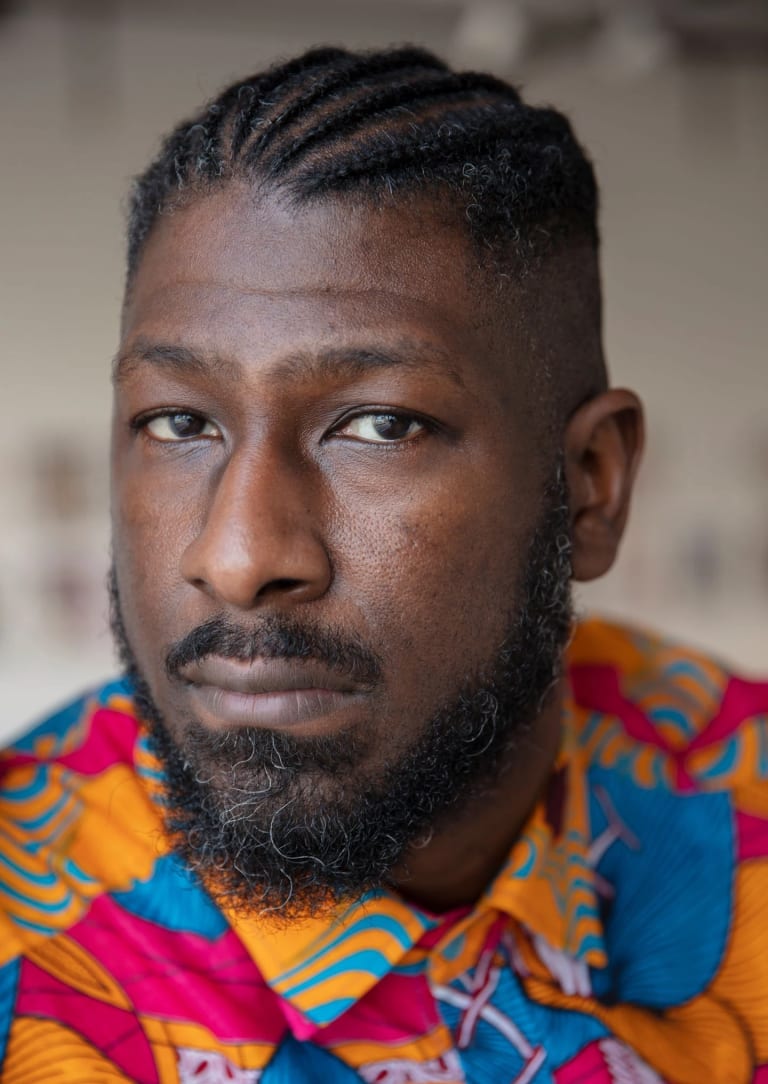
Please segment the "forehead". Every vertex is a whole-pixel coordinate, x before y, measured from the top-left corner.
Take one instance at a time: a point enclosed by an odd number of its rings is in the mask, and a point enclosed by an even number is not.
[[[232,183],[159,218],[147,242],[124,307],[123,345],[134,336],[213,337],[221,349],[240,347],[243,331],[253,345],[266,346],[272,338],[286,345],[292,337],[298,349],[357,333],[420,339],[435,352],[475,358],[479,349],[486,351],[496,330],[482,301],[488,286],[485,276],[474,270],[472,248],[462,231],[430,201],[407,207],[372,208],[334,199],[292,209],[276,198],[258,199],[249,188]]]
[[[262,197],[246,184],[235,182],[193,198],[187,205],[158,217],[139,263],[141,277],[183,259],[190,279],[202,274],[208,278],[216,263],[231,283],[269,294],[328,288],[330,278],[339,290],[361,291],[379,288],[395,295],[411,291],[424,298],[443,284],[452,290],[469,288],[470,248],[454,217],[443,215],[433,199],[397,206],[374,207],[366,203],[336,198],[292,206],[277,193]]]

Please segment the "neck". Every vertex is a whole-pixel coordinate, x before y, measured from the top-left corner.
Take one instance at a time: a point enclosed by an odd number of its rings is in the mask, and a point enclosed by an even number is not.
[[[438,913],[474,904],[501,867],[548,781],[560,744],[564,684],[561,680],[550,696],[531,730],[510,752],[495,781],[487,786],[447,822],[438,826],[426,843],[413,846],[400,866],[393,871],[391,884],[403,895],[425,909]]]

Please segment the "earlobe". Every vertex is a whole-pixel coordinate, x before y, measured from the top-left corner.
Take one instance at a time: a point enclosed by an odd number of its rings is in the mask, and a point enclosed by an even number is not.
[[[631,495],[644,441],[643,405],[633,392],[622,389],[611,389],[592,398],[577,409],[568,422],[565,434],[566,475],[570,494],[571,527],[573,544],[572,561],[574,579],[584,581],[595,579],[606,573],[614,563],[628,515]]]

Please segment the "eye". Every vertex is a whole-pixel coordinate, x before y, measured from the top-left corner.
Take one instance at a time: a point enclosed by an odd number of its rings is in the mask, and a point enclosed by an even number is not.
[[[402,442],[415,438],[426,430],[426,424],[412,415],[393,413],[368,413],[351,418],[337,430],[338,434],[368,443],[393,443]]]
[[[139,427],[143,429],[152,439],[162,442],[177,442],[204,438],[207,439],[220,437],[221,433],[217,426],[202,416],[192,413],[180,411],[156,415],[139,423]]]

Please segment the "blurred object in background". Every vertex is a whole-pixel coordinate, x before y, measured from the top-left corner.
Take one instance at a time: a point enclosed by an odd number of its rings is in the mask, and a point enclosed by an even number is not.
[[[46,700],[91,681],[94,674],[111,667],[111,648],[107,631],[105,582],[108,562],[106,451],[103,441],[87,441],[77,432],[51,436],[44,425],[36,429],[34,402],[18,405],[23,414],[4,428],[17,439],[7,444],[2,457],[3,530],[0,534],[0,693],[3,713],[0,735],[4,735],[43,707]]]
[[[615,382],[637,388],[649,407],[649,448],[622,557],[608,578],[578,590],[579,604],[661,628],[757,670],[768,668],[768,211],[768,3],[761,0],[388,0],[87,0],[0,1],[0,137],[4,151],[0,187],[0,307],[3,420],[0,435],[0,736],[19,728],[56,701],[113,669],[104,584],[108,561],[107,441],[110,410],[109,363],[117,342],[123,271],[123,210],[131,176],[146,164],[162,133],[226,82],[320,41],[370,47],[414,40],[464,66],[489,68],[521,85],[531,101],[552,102],[568,113],[595,162],[602,189],[607,352]]]
[[[526,52],[530,47],[533,24],[531,14],[526,5],[508,0],[478,0],[477,3],[466,4],[460,13],[453,35],[454,54],[461,57],[466,66],[499,71],[510,71],[523,62]]]
[[[768,53],[768,4],[763,0],[473,0],[463,4],[446,1],[445,6],[458,8],[459,13],[454,33],[454,50],[464,63],[490,66],[509,73],[529,59],[541,63],[561,51],[573,56],[579,51],[601,71],[625,79],[646,73],[670,60],[706,59],[736,63],[746,62],[765,63]]]
[[[87,514],[93,503],[89,491],[89,464],[82,446],[71,439],[61,439],[34,447],[30,461],[36,514],[41,523],[49,520],[49,525],[70,523]]]
[[[677,37],[663,22],[657,5],[645,3],[641,0],[616,0],[601,4],[603,14],[594,49],[594,60],[603,70],[617,78],[632,78],[647,74],[672,59],[679,44]]]

